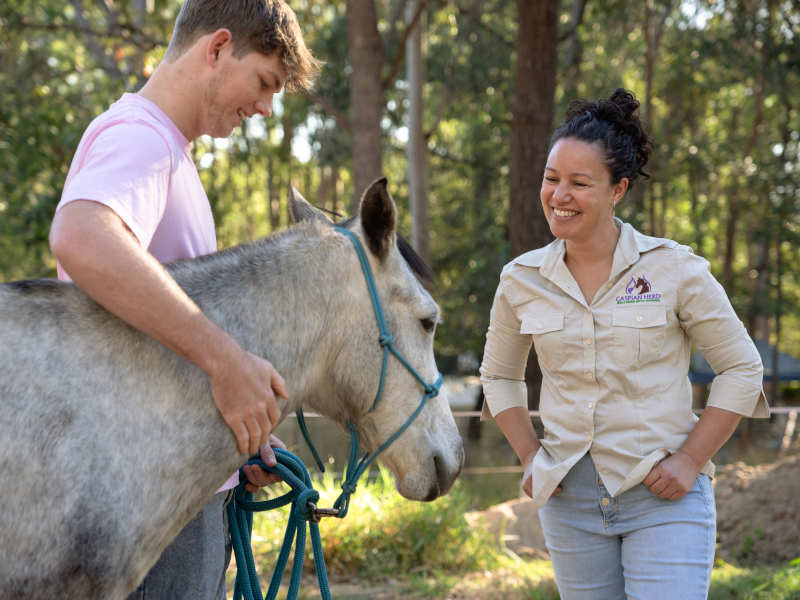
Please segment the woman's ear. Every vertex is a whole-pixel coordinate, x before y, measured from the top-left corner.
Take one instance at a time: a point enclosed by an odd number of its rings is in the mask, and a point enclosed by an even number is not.
[[[629,186],[629,179],[623,176],[617,184],[614,184],[612,191],[612,195],[613,203],[612,207],[614,207],[619,203],[626,193]]]

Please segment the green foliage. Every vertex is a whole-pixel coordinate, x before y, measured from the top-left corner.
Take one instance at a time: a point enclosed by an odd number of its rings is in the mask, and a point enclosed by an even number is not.
[[[464,517],[469,502],[463,487],[457,484],[449,494],[431,503],[408,502],[394,490],[393,475],[382,466],[376,479],[361,484],[352,498],[346,519],[325,518],[320,527],[328,570],[338,576],[353,575],[366,578],[395,576],[399,573],[465,572],[495,567],[499,564],[499,551],[487,532],[470,528]],[[288,509],[259,514],[254,520],[254,550],[260,557],[259,563],[265,572],[269,572],[279,550]],[[321,495],[319,506],[331,506],[341,490],[331,476],[327,475],[313,483]]]
[[[582,21],[571,37],[573,1],[562,0],[555,117],[560,120],[571,98],[607,95],[619,84],[635,90],[657,145],[649,168],[653,180],[637,183],[618,214],[650,234],[675,238],[709,259],[751,334],[776,340],[776,314],[782,315],[780,350],[800,356],[800,190],[798,186],[800,118],[794,91],[800,88],[797,3],[762,0],[627,3],[616,0],[587,2]],[[49,223],[81,133],[92,118],[125,91],[138,90],[163,53],[180,1],[156,0],[153,12],[138,13],[131,2],[6,0],[0,7],[0,279],[52,276],[55,266],[47,246]],[[455,371],[459,354],[480,358],[494,290],[503,264],[509,260],[507,236],[509,141],[516,55],[516,8],[514,2],[429,1],[425,10],[425,127],[427,138],[432,263],[438,278],[433,292],[443,309],[444,322],[437,334],[436,351],[444,371]],[[221,247],[260,237],[287,225],[286,190],[291,182],[312,202],[347,215],[352,212],[352,181],[349,80],[346,1],[305,0],[293,3],[310,46],[325,63],[313,96],[281,95],[269,120],[252,120],[227,141],[198,139],[194,151],[217,220]],[[402,3],[377,0],[378,29],[384,40],[384,169],[401,210],[401,234],[410,232],[405,150],[406,88],[401,52],[405,29]],[[298,158],[295,146],[302,141],[311,149],[310,157]],[[530,202],[538,202],[538,189],[531,189]]]
[[[755,554],[755,548],[756,540],[763,540],[765,535],[763,531],[759,528],[754,528],[751,532],[742,536],[742,541],[740,546],[736,553],[737,555],[737,559],[744,562],[753,562],[757,557]]]
[[[712,580],[709,596],[709,600],[796,600],[800,598],[800,558],[784,565],[774,567],[760,566],[745,568],[738,567],[717,559],[712,575]]]

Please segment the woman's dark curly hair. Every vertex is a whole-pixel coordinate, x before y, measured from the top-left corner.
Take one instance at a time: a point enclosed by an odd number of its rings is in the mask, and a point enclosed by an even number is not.
[[[617,183],[624,177],[629,179],[629,188],[639,175],[649,179],[649,174],[643,171],[652,150],[652,141],[644,129],[637,113],[639,103],[633,94],[623,88],[619,88],[607,99],[601,99],[594,102],[576,100],[569,104],[565,120],[555,131],[551,137],[550,148],[561,138],[572,138],[591,143],[598,142],[604,147],[607,165],[610,171],[612,185]]]

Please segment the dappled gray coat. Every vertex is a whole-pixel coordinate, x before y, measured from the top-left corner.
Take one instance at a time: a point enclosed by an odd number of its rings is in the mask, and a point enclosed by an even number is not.
[[[111,315],[71,284],[45,280],[0,284],[0,599],[121,599],[134,589],[164,548],[245,458],[237,453],[234,439],[215,407],[205,373]],[[285,377],[290,397],[281,407],[284,416],[302,403],[341,423],[355,422],[368,449],[374,449],[398,428],[419,404],[422,388],[396,361],[390,361],[385,397],[374,413],[366,414],[375,396],[381,359],[377,330],[358,261],[349,240],[298,195],[293,200],[293,213],[309,218],[294,228],[260,242],[169,266],[169,271],[208,316],[232,334],[247,349],[270,360]],[[401,351],[428,382],[436,378],[431,331],[423,325],[437,320],[438,307],[414,277],[397,248],[395,233],[396,208],[382,179],[365,191],[360,216],[347,225],[364,239],[389,323]],[[414,423],[383,456],[395,476],[399,492],[412,499],[431,499],[448,490],[463,462],[463,448],[445,398],[432,400]]]

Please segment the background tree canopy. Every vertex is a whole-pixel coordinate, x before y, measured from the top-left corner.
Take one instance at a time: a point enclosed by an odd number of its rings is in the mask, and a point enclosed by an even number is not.
[[[401,232],[411,235],[407,152],[409,80],[404,63],[411,27],[421,27],[424,66],[422,134],[426,143],[427,221],[431,261],[438,278],[433,291],[445,313],[436,344],[442,370],[458,369],[458,356],[480,358],[492,299],[502,266],[514,253],[548,241],[536,215],[541,165],[554,119],[560,120],[570,99],[606,96],[621,85],[636,92],[656,143],[648,181],[634,187],[618,214],[648,234],[674,238],[708,258],[752,336],[777,342],[781,350],[800,356],[800,267],[798,237],[800,233],[800,111],[800,5],[790,0],[649,0],[633,4],[619,0],[551,0],[534,3],[496,0],[296,0],[292,3],[311,48],[326,63],[312,95],[281,95],[270,119],[252,118],[226,140],[199,139],[193,150],[215,214],[221,247],[251,240],[287,225],[286,190],[290,181],[314,203],[343,214],[351,213],[360,182],[384,172],[402,212]],[[54,276],[55,266],[47,245],[47,232],[73,154],[86,125],[124,92],[139,89],[164,53],[179,6],[178,0],[5,0],[0,9],[0,279]],[[461,360],[461,369],[475,369],[475,362]]]

